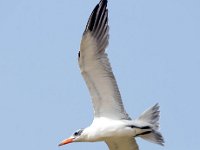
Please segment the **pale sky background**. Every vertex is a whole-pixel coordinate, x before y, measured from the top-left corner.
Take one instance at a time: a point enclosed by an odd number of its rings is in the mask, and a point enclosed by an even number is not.
[[[95,143],[76,143],[61,147],[57,146],[60,141],[69,136],[76,130],[90,125],[93,117],[89,93],[79,71],[77,55],[82,34],[89,16],[94,7],[99,1],[95,0],[0,0],[0,144],[0,150],[104,150],[108,148],[103,142]],[[137,138],[141,150],[196,150],[200,149],[200,71],[200,0],[109,0],[110,45],[107,50],[114,73],[116,77],[127,112],[134,118],[138,117],[144,110],[158,102],[161,107],[161,130],[166,142],[165,148]]]

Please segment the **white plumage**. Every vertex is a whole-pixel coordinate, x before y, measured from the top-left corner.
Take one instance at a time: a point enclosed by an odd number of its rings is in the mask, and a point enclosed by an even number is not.
[[[82,37],[79,55],[78,59],[81,72],[89,90],[92,100],[94,111],[94,119],[91,125],[85,129],[81,129],[77,131],[69,138],[63,141],[59,144],[60,146],[66,144],[73,142],[86,142],[105,141],[108,146],[110,150],[139,150],[138,146],[134,138],[137,137],[141,137],[145,139],[158,144],[163,145],[164,141],[162,135],[158,132],[159,122],[159,108],[158,104],[157,104],[143,113],[138,119],[132,120],[126,112],[124,108],[118,87],[110,65],[109,60],[105,51],[108,44],[109,35],[108,16],[107,4],[107,0],[101,0],[97,6],[94,9],[89,19]]]

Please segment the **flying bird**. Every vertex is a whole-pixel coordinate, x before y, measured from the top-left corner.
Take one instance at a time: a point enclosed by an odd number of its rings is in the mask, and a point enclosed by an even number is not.
[[[107,0],[101,0],[96,6],[90,16],[81,40],[80,50],[78,54],[78,60],[81,72],[84,79],[90,92],[92,100],[94,112],[94,119],[91,125],[84,129],[79,129],[72,135],[68,138],[62,141],[59,145],[60,146],[74,142],[88,142],[105,141],[108,146],[110,150],[139,150],[138,146],[135,139],[136,137],[140,137],[151,142],[156,143],[160,145],[164,145],[164,140],[160,132],[158,131],[159,127],[159,105],[157,104],[143,112],[137,119],[131,119],[125,110],[123,104],[117,84],[108,58],[105,50],[108,45],[109,41],[109,32],[108,17]]]

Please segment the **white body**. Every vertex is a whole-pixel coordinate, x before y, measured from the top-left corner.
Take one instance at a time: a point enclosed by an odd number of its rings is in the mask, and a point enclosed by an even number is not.
[[[106,139],[112,138],[115,137],[132,137],[137,134],[136,131],[136,129],[134,130],[128,127],[125,128],[125,126],[131,121],[123,120],[125,121],[117,120],[113,120],[108,118],[103,117],[97,118],[94,119],[92,125],[85,129],[84,130],[82,134],[86,134],[86,141],[91,142],[99,141],[103,141]]]
[[[69,138],[61,142],[60,146],[66,144],[73,142],[86,142],[105,141],[107,144],[110,150],[137,150],[139,149],[134,137],[141,137],[152,142],[162,145],[164,141],[161,134],[157,131],[159,126],[159,108],[158,104],[157,104],[143,113],[139,118],[135,120],[131,120],[131,119],[125,110],[122,100],[109,60],[105,51],[108,44],[109,35],[108,16],[107,4],[107,0],[101,0],[97,6],[94,9],[89,19],[82,37],[80,49],[78,59],[81,73],[86,83],[91,95],[94,111],[94,118],[93,122],[89,127],[80,130],[76,132]]]

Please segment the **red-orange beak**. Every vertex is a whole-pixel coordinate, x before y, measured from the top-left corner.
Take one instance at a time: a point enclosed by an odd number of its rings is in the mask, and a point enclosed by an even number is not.
[[[61,146],[67,144],[72,143],[74,138],[69,138],[64,140],[57,146]]]

